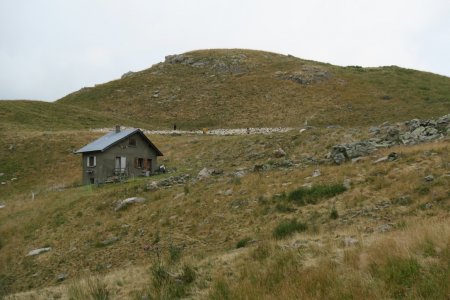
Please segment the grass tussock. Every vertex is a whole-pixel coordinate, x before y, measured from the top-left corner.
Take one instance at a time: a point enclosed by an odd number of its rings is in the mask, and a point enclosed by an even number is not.
[[[268,258],[255,262],[249,262],[241,266],[238,277],[226,279],[220,277],[213,283],[210,293],[211,299],[280,299],[291,299],[295,298],[308,299],[441,299],[447,299],[450,292],[450,226],[445,220],[437,223],[427,222],[419,224],[405,231],[379,237],[371,242],[368,246],[350,249],[345,252],[343,260],[337,262],[333,255],[323,256],[312,266],[308,266],[304,251],[280,249],[271,252]]]
[[[101,279],[97,278],[90,277],[87,279],[74,282],[68,286],[67,291],[67,295],[69,299],[74,300],[106,300],[111,299],[111,293],[108,287]]]
[[[322,184],[320,185],[315,185],[310,188],[305,188],[303,187],[290,192],[287,197],[288,200],[294,202],[299,205],[317,204],[319,200],[330,198],[340,194],[346,191],[346,188],[341,184],[330,184],[328,185]]]
[[[283,221],[276,226],[273,231],[273,236],[277,239],[281,239],[292,235],[297,232],[301,232],[306,230],[308,228],[306,224],[299,221],[295,219],[293,219],[289,220]]]

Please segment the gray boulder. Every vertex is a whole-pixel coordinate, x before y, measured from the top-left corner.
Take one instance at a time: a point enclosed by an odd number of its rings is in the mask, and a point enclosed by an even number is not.
[[[116,207],[115,206],[115,211],[123,210],[124,209],[130,205],[134,203],[143,203],[145,200],[145,198],[139,197],[132,197],[122,200],[118,201]]]
[[[362,156],[368,155],[376,150],[374,144],[368,141],[361,141],[352,143],[333,146],[331,151],[330,156],[331,161],[337,164],[340,164],[348,160]]]
[[[44,247],[46,248],[41,248],[32,250],[26,255],[29,256],[35,256],[40,254],[43,253],[47,252],[51,250],[51,247]]]

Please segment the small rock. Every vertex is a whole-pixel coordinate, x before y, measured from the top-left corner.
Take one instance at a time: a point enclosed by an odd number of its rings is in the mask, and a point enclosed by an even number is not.
[[[343,239],[343,243],[345,247],[349,247],[357,245],[359,242],[358,240],[352,237],[346,237]]]
[[[434,176],[430,174],[430,175],[425,176],[424,179],[425,181],[430,182],[434,180]]]
[[[0,173],[0,177],[4,176],[4,173]]]
[[[4,204],[0,204],[0,209],[5,208],[7,206]]]
[[[398,154],[395,152],[391,152],[388,156],[388,161],[393,161],[398,159]]]
[[[1,182],[1,185],[6,185],[6,182]]]
[[[347,190],[351,188],[351,180],[347,178],[348,179],[344,179],[343,184],[343,185]]]
[[[257,172],[259,171],[263,171],[264,169],[264,165],[260,164],[255,164],[253,170],[253,171]]]
[[[11,178],[11,181],[16,181],[18,179],[14,177],[15,178]]]
[[[156,181],[152,181],[152,182],[147,184],[146,186],[146,190],[149,191],[154,191],[158,189],[158,183]]]
[[[102,241],[99,243],[100,245],[105,246],[112,244],[119,240],[119,237],[114,236],[110,238]]]
[[[129,205],[135,203],[143,203],[145,200],[145,198],[139,197],[133,197],[123,200],[119,200],[116,206],[115,211],[121,210],[125,208]]]
[[[45,248],[41,248],[32,250],[26,255],[29,256],[33,256],[38,255],[42,253],[47,252],[51,250],[51,247],[47,247]]]
[[[230,189],[226,190],[223,194],[223,195],[228,196],[232,195],[233,191],[232,189]]]
[[[394,225],[390,223],[386,224],[384,224],[380,226],[377,227],[377,231],[381,233],[387,232],[393,229],[394,227]]]
[[[207,178],[211,176],[213,172],[213,169],[209,169],[205,167],[206,168],[204,168],[199,172],[197,176],[199,180]]]
[[[240,178],[244,177],[245,173],[245,171],[241,170],[234,173],[234,175],[235,177]]]
[[[374,161],[373,163],[379,163],[383,162],[388,161],[389,157],[387,156],[383,157],[382,157]]]
[[[125,73],[121,76],[121,79],[132,76],[134,73],[135,72],[130,71]]]
[[[313,171],[312,176],[313,177],[319,177],[321,175],[321,171],[318,169],[317,169]]]
[[[286,156],[286,152],[281,148],[279,148],[275,150],[274,151],[273,153],[276,158],[280,158]]]
[[[65,280],[66,279],[68,275],[65,273],[61,273],[60,275],[59,273],[56,279],[57,282],[61,282]]]

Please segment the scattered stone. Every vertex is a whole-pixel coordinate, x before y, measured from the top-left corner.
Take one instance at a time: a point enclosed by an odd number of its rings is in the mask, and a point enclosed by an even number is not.
[[[244,170],[240,170],[234,173],[234,175],[235,177],[240,178],[244,177],[245,176],[245,172]]]
[[[65,280],[68,276],[66,273],[60,273],[59,275],[58,273],[56,280],[57,282],[61,282]]]
[[[434,180],[434,176],[430,174],[430,175],[425,176],[424,179],[425,181],[430,182]]]
[[[360,242],[358,240],[352,237],[344,237],[343,242],[344,246],[347,247],[351,247],[356,245]]]
[[[146,190],[149,191],[154,191],[158,189],[158,182],[154,181],[151,182],[146,185]]]
[[[276,158],[280,158],[286,156],[286,152],[281,148],[279,148],[275,150],[274,151],[273,153]]]
[[[134,72],[130,71],[125,73],[121,76],[121,80],[122,79],[129,77],[130,77],[136,73]]]
[[[143,203],[145,200],[145,198],[139,197],[133,197],[123,200],[119,200],[115,208],[115,211],[118,211],[124,209],[130,205],[134,203]]]
[[[40,254],[43,253],[47,252],[51,250],[51,247],[47,247],[45,248],[41,248],[32,250],[26,255],[29,256],[35,256]]]
[[[351,180],[347,178],[343,180],[343,185],[347,190],[351,188]]]
[[[373,143],[366,141],[357,142],[346,144],[336,145],[332,147],[332,150],[329,156],[331,161],[339,165],[348,160],[362,156],[368,155],[376,150],[376,148]]]
[[[228,196],[232,195],[233,191],[232,189],[229,189],[224,192],[223,193],[224,196]]]
[[[190,178],[190,175],[188,174],[183,174],[176,176],[172,176],[161,180],[157,183],[158,187],[168,187],[177,184],[184,184],[188,182]]]
[[[388,156],[383,156],[385,157],[382,157],[372,162],[375,163],[379,163],[383,162],[388,161]]]
[[[394,224],[388,223],[386,224],[384,224],[377,227],[377,231],[381,233],[384,233],[390,231],[394,228]]]
[[[393,125],[386,122],[377,127],[372,127],[368,130],[374,137],[368,140],[346,144],[342,144],[333,146],[328,158],[332,162],[336,164],[340,164],[348,160],[367,155],[379,148],[386,148],[401,144],[412,145],[444,138],[450,134],[450,113],[435,120],[424,120],[414,119],[406,122]],[[397,159],[398,155],[393,152],[386,159],[392,161]]]
[[[301,69],[295,72],[285,72],[279,71],[275,72],[274,76],[279,79],[284,80],[289,80],[300,84],[307,85],[323,81],[329,79],[331,76],[329,72],[322,68],[314,66],[303,66]]]
[[[321,171],[318,169],[317,169],[313,171],[312,176],[313,177],[317,177],[321,176]]]
[[[107,246],[112,244],[118,241],[119,239],[119,237],[114,236],[110,238],[102,241],[99,244],[102,246]]]
[[[393,161],[398,159],[398,154],[395,152],[391,152],[388,156],[388,161]]]
[[[255,172],[263,171],[265,167],[263,164],[255,164],[253,170]]]

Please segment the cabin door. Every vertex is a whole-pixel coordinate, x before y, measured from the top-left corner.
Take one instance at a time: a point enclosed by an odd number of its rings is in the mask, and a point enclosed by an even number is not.
[[[126,166],[126,157],[116,157],[115,162],[115,168],[116,172],[124,173]]]

